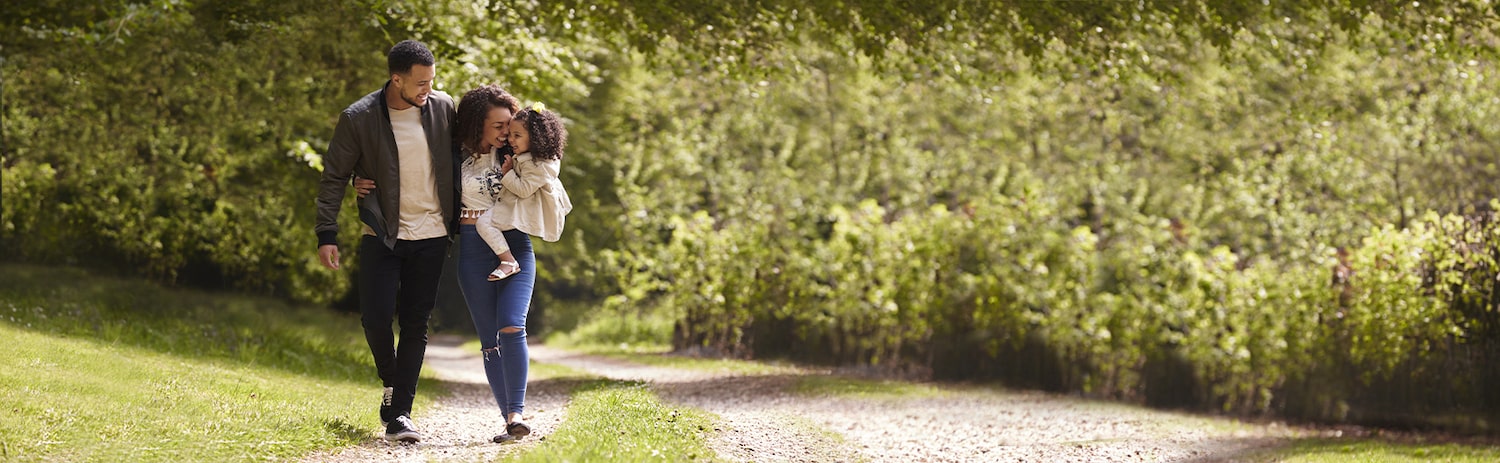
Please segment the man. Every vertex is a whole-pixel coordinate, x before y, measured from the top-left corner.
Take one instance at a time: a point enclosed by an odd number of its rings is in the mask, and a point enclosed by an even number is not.
[[[381,187],[357,201],[363,229],[357,284],[363,329],[384,389],[380,413],[387,440],[411,443],[422,439],[409,417],[427,344],[428,322],[433,309],[450,235],[456,234],[455,170],[452,155],[451,122],[456,111],[451,96],[432,89],[436,74],[434,56],[423,43],[406,39],[392,47],[388,55],[389,81],[380,89],[361,98],[341,113],[326,155],[317,201],[318,258],[324,267],[340,269],[337,218],[351,175],[373,180]],[[400,328],[400,341],[397,345],[391,326],[394,317]]]

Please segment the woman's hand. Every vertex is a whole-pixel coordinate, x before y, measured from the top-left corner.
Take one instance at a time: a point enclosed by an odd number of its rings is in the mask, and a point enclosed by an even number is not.
[[[375,183],[372,179],[366,179],[355,176],[353,179],[353,185],[358,198],[363,198],[376,188]]]

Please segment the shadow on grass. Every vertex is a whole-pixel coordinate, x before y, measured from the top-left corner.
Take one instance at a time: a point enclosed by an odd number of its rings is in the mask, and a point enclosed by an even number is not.
[[[122,344],[190,358],[217,359],[278,369],[301,375],[338,380],[367,381],[374,374],[357,316],[337,313],[327,308],[291,305],[278,299],[237,294],[163,288],[143,280],[94,275],[75,268],[0,264],[0,321],[25,330],[92,340],[107,344]]]
[[[362,442],[367,439],[369,433],[342,419],[323,420],[324,428],[330,433],[337,437],[341,441],[352,444]]]
[[[528,390],[554,391],[562,394],[571,395],[613,388],[622,388],[647,387],[647,383],[639,381],[618,380],[583,376],[565,376],[533,381],[528,384]]]

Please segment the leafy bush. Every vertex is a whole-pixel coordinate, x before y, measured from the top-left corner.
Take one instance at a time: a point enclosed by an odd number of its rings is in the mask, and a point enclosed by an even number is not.
[[[1318,395],[1326,401],[1362,401],[1374,383],[1435,375],[1456,348],[1494,346],[1493,312],[1497,226],[1493,220],[1429,214],[1408,230],[1374,229],[1362,246],[1343,252],[1328,249],[1306,261],[1251,263],[1223,246],[1201,255],[1175,241],[1168,224],[1143,219],[1114,231],[1106,245],[1084,226],[1070,229],[1025,202],[998,198],[997,205],[976,205],[971,213],[953,213],[942,207],[886,222],[887,212],[869,201],[856,210],[830,210],[831,232],[825,239],[780,238],[765,227],[714,227],[704,214],[677,223],[671,242],[651,270],[662,286],[660,304],[677,318],[675,348],[706,349],[739,356],[783,356],[820,362],[873,365],[900,372],[949,377],[943,366],[1013,355],[1037,340],[1062,364],[1060,388],[1141,401],[1162,388],[1187,387],[1169,392],[1198,398],[1188,403],[1238,412],[1292,412],[1342,419],[1325,410],[1305,410],[1287,398]],[[1494,400],[1468,384],[1487,381],[1478,357],[1459,361],[1466,374],[1431,385],[1471,399]],[[981,369],[963,375],[1000,377],[1023,383],[1037,382],[1036,371]],[[1169,358],[1186,363],[1186,370],[1162,374],[1149,366]]]

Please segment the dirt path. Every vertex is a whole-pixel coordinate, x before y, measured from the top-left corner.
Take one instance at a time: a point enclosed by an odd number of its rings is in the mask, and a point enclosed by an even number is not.
[[[720,416],[711,445],[723,458],[738,461],[878,461],[933,462],[942,461],[1081,462],[1232,461],[1245,452],[1274,445],[1299,431],[1276,426],[1240,424],[1229,420],[1165,412],[1039,393],[973,388],[945,388],[933,396],[872,398],[807,396],[790,392],[799,375],[824,373],[808,372],[749,376],[646,366],[532,345],[531,352],[534,362],[555,363],[611,379],[647,381],[665,401],[700,408]],[[360,446],[310,456],[306,461],[486,461],[536,445],[559,426],[568,400],[566,383],[537,381],[528,390],[528,419],[537,434],[517,444],[492,444],[489,439],[500,430],[500,416],[485,381],[478,355],[457,349],[462,337],[433,338],[425,365],[451,386],[452,395],[434,399],[426,410],[417,410],[416,423],[426,438],[418,445],[388,444],[374,434]]]
[[[427,407],[414,409],[414,421],[425,440],[415,445],[392,444],[379,437],[383,430],[374,430],[378,423],[370,423],[370,430],[375,431],[365,443],[333,453],[318,453],[310,456],[303,461],[342,462],[396,461],[402,462],[439,461],[471,462],[493,460],[497,455],[519,451],[537,444],[542,440],[533,436],[515,443],[502,445],[491,442],[491,438],[503,430],[503,418],[493,398],[483,372],[483,364],[477,352],[469,352],[458,347],[466,338],[455,336],[433,336],[427,349],[424,368],[434,372],[439,379],[449,384],[452,395],[432,399]],[[528,388],[526,417],[538,436],[548,436],[560,423],[568,398],[566,387],[554,382],[539,382]],[[374,407],[378,400],[378,390],[373,390],[370,406]]]
[[[1149,410],[1135,407],[1029,392],[1016,392],[977,388],[945,388],[934,397],[900,398],[809,397],[788,392],[796,375],[740,376],[649,367],[541,348],[531,350],[537,361],[557,363],[613,379],[647,381],[668,401],[701,408],[720,416],[719,434],[712,444],[720,456],[739,461],[973,461],[1102,462],[1213,461],[1234,460],[1248,451],[1273,445],[1296,432],[1285,427],[1241,424],[1228,420]]]

